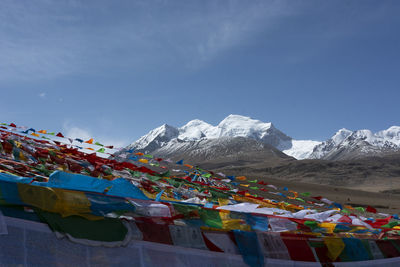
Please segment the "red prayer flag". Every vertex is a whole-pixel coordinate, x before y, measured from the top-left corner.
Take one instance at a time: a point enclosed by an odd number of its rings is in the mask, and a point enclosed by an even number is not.
[[[374,208],[370,206],[367,206],[366,211],[368,212],[377,213],[377,210]]]

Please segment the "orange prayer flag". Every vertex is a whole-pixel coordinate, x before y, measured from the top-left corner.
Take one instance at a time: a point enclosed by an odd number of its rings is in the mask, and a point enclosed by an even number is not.
[[[247,179],[245,176],[239,176],[235,178],[237,179],[235,180],[244,181]]]
[[[88,139],[90,140],[85,141],[85,143],[92,144],[94,140],[93,139],[93,138]]]
[[[48,132],[45,130],[42,130],[38,131],[38,133],[46,134]]]
[[[134,154],[137,155],[143,156],[145,154],[141,152],[137,152],[137,153]]]
[[[189,168],[193,168],[193,166],[188,164],[185,164],[183,165]]]
[[[40,137],[40,135],[35,133],[31,133],[31,135],[36,137]]]

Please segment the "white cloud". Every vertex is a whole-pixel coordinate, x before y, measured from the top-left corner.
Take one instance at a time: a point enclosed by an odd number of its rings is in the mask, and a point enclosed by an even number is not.
[[[74,127],[63,127],[64,129],[65,136],[73,139],[78,138],[83,140],[87,140],[91,138],[92,138],[92,134],[88,130],[73,126]]]
[[[129,143],[127,140],[119,139],[118,136],[106,137],[108,136],[102,136],[98,134],[94,134],[90,129],[82,127],[77,126],[68,121],[65,121],[63,125],[63,132],[65,137],[71,138],[73,139],[78,138],[86,141],[92,138],[96,141],[108,146],[108,145],[112,145],[115,147],[124,147],[128,145]]]
[[[172,2],[133,2],[127,5],[126,10],[121,6],[113,6],[111,14],[107,1],[86,2],[74,1],[53,1],[39,0],[34,3],[4,0],[0,2],[0,68],[1,74],[0,81],[18,80],[47,79],[68,75],[99,72],[104,68],[126,68],[145,71],[149,68],[169,67],[171,62],[184,67],[202,66],[223,52],[250,39],[251,34],[268,27],[293,9],[284,1],[222,1],[198,2],[194,4],[180,3],[178,7]]]

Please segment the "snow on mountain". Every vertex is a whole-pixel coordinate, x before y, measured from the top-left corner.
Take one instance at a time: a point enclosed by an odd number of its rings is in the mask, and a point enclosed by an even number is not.
[[[326,159],[330,160],[347,159],[362,157],[366,155],[377,155],[382,153],[400,150],[400,126],[393,126],[385,130],[374,133],[369,130],[364,130],[352,131],[345,129],[341,129],[329,139],[323,142],[308,140],[294,140],[276,128],[271,122],[266,123],[252,118],[239,115],[230,115],[215,126],[201,120],[196,119],[189,122],[183,126],[178,128],[165,124],[151,131],[127,147],[127,149],[139,150],[144,152],[151,153],[157,150],[165,154],[169,151],[172,153],[179,150],[187,152],[190,148],[203,151],[211,150],[211,145],[215,148],[220,140],[221,147],[230,142],[228,138],[238,138],[238,137],[251,139],[261,143],[269,145],[297,159]],[[238,144],[239,141],[245,139],[236,139],[233,143]],[[202,142],[205,140],[214,140],[211,142]]]
[[[308,140],[292,140],[292,147],[288,149],[281,151],[284,153],[295,158],[300,160],[309,158],[311,154],[313,151],[314,147],[315,147],[323,142],[318,141]]]
[[[190,141],[199,140],[207,137],[208,132],[214,128],[212,125],[205,122],[201,120],[196,119],[189,122],[185,125],[179,128],[178,131],[179,132],[178,139],[186,141]]]
[[[368,155],[377,155],[382,153],[400,150],[400,127],[396,126],[393,126],[388,129],[374,133],[369,130],[365,130],[350,131],[346,129],[341,129],[331,138],[315,147],[309,158],[320,159],[326,159],[333,160],[344,159],[359,158]]]
[[[176,128],[167,124],[165,124],[161,126],[152,130],[146,135],[143,136],[133,143],[126,148],[130,149],[132,148],[140,150],[143,149],[147,149],[151,151],[163,146],[167,143],[172,139],[178,136],[179,132]]]
[[[342,142],[349,136],[353,133],[353,132],[344,128],[342,128],[336,133],[335,134],[331,139],[332,139],[334,145],[336,145]]]
[[[253,139],[274,146],[280,150],[289,149],[292,145],[292,139],[277,129],[270,123],[265,123],[248,117],[237,115],[229,115],[217,125],[214,126],[198,119],[190,121],[185,125],[179,128],[172,127],[166,124],[159,127],[151,131],[127,147],[127,149],[143,150],[144,151],[151,152],[157,149],[165,146],[170,142],[174,140],[185,141],[197,141],[205,139],[216,139],[224,137],[243,137]]]

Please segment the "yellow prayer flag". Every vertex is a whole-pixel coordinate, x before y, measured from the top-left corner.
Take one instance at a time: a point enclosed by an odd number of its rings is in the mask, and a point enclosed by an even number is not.
[[[147,165],[148,161],[147,159],[139,159],[138,161],[142,163],[146,163]]]
[[[79,215],[89,219],[101,219],[102,217],[95,216],[91,214],[90,203],[86,196],[84,192],[54,188],[35,186],[27,184],[18,184],[18,190],[22,201],[27,204],[41,209],[46,211],[58,213],[64,217],[74,215]]]
[[[225,206],[229,204],[229,199],[224,199],[218,198],[219,206]]]
[[[333,261],[337,259],[337,258],[342,252],[345,247],[345,245],[341,238],[333,237],[325,237],[324,239],[324,243],[325,243],[328,249],[328,254],[329,258],[333,260]]]
[[[334,229],[335,229],[336,225],[335,223],[321,223],[318,225],[322,228],[326,229],[326,232],[329,233],[333,233]]]

